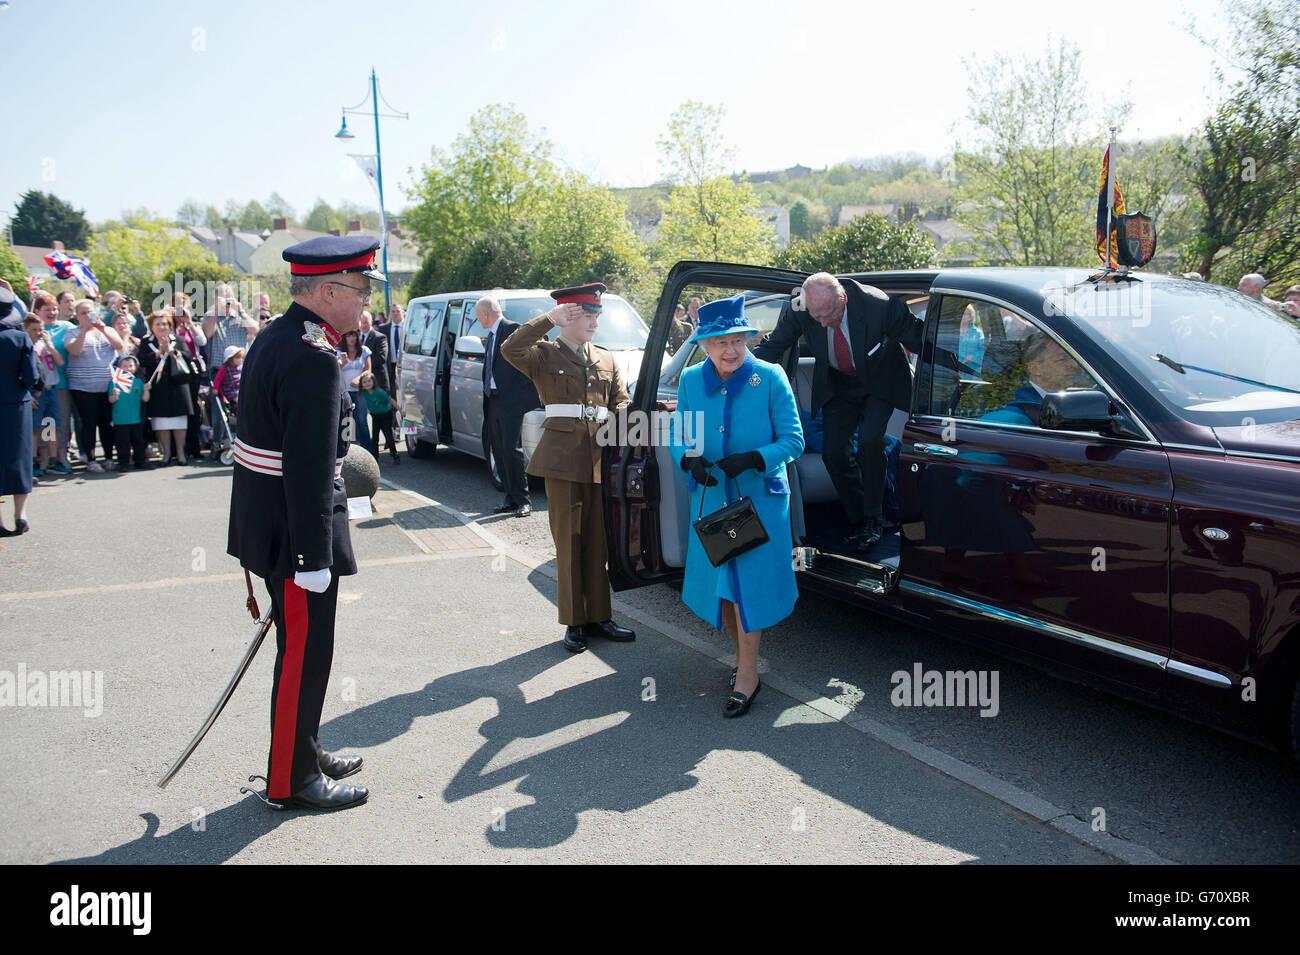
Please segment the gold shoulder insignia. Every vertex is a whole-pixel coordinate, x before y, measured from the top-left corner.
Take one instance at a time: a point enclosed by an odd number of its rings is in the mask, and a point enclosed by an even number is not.
[[[307,320],[304,324],[305,331],[302,340],[315,347],[333,354],[335,350],[319,325]]]

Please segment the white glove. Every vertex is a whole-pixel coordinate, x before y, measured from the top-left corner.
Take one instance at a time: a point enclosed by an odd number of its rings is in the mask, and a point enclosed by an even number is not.
[[[315,593],[322,593],[327,590],[331,582],[332,576],[330,568],[323,569],[307,572],[296,572],[294,579],[295,585],[305,590]]]

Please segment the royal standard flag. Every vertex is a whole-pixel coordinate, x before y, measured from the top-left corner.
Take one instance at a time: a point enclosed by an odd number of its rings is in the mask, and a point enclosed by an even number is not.
[[[1117,179],[1112,173],[1110,162],[1110,146],[1108,145],[1104,155],[1097,210],[1095,249],[1107,268],[1118,268],[1117,216],[1126,211]],[[1109,250],[1107,250],[1107,228],[1108,208],[1110,213],[1109,218]]]

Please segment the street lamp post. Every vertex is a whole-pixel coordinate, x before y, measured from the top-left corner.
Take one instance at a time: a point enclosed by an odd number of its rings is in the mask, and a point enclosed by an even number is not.
[[[388,234],[383,196],[382,163],[378,117],[409,119],[409,114],[397,112],[385,99],[384,104],[391,112],[381,114],[377,108],[382,97],[378,89],[376,73],[372,66],[370,95],[354,107],[342,109],[342,125],[335,137],[344,140],[350,140],[356,137],[347,129],[346,114],[364,115],[363,107],[368,99],[372,104],[372,112],[375,132],[376,154],[376,176],[380,207],[382,264],[384,275],[384,302],[385,310],[391,307],[391,299],[389,293],[388,263],[387,256]]]

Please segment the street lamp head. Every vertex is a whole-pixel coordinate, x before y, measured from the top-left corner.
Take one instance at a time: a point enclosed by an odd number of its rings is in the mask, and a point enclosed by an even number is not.
[[[342,121],[342,125],[338,133],[335,134],[335,138],[346,140],[354,139],[356,137],[347,129],[346,118],[344,114]]]

